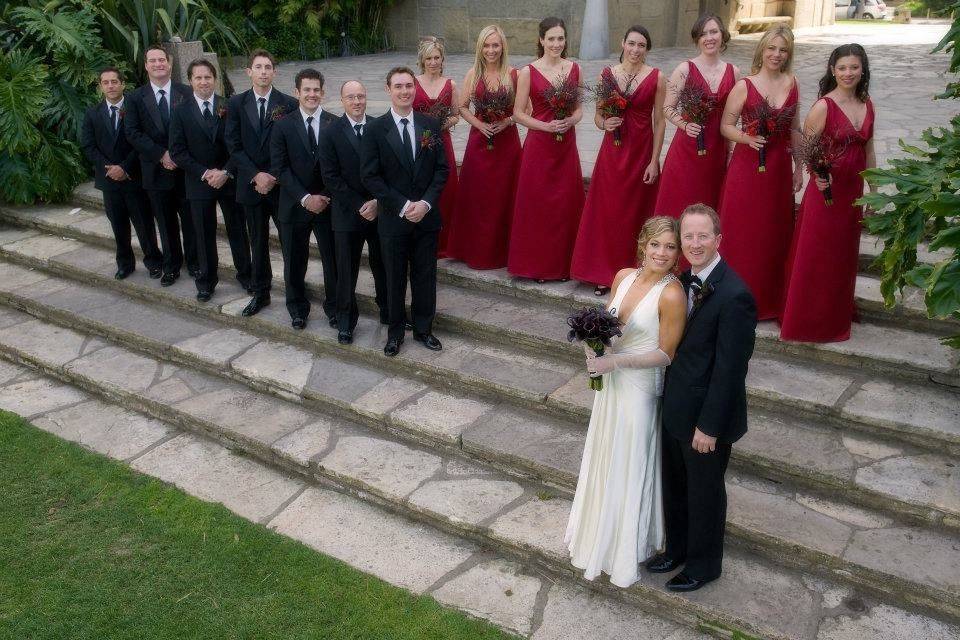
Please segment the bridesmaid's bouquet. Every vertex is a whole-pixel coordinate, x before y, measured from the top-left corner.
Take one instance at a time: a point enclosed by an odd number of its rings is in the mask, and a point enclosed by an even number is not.
[[[511,116],[513,112],[513,96],[511,91],[504,85],[493,91],[487,89],[480,95],[474,95],[471,100],[474,106],[476,117],[485,123],[490,124],[501,121]],[[488,136],[486,149],[491,151],[494,147],[493,136]]]
[[[459,114],[459,111],[452,106],[441,101],[437,101],[421,112],[426,115],[439,121],[441,128],[444,128],[449,119]]]
[[[705,127],[710,115],[719,106],[715,96],[707,91],[700,83],[691,83],[687,81],[687,77],[683,76],[682,86],[678,89],[674,88],[677,99],[674,109],[685,122],[692,123]],[[707,155],[705,140],[705,132],[703,128],[697,137],[698,156]]]
[[[584,308],[570,315],[566,321],[570,329],[567,336],[568,341],[580,340],[586,343],[598,356],[602,356],[606,347],[610,346],[612,337],[622,336],[619,319],[603,306]],[[589,385],[591,389],[597,391],[603,388],[601,375],[591,375]]]
[[[621,91],[614,78],[604,74],[595,86],[586,89],[593,96],[598,111],[604,119],[612,117],[621,117],[628,106],[628,101]],[[622,145],[621,129],[617,128],[613,132],[614,145],[618,147]],[[629,88],[635,76],[631,76],[628,81],[627,86]]]
[[[796,111],[796,105],[778,110],[774,109],[766,98],[762,98],[760,102],[754,107],[744,111],[741,115],[743,129],[750,136],[762,136],[766,138],[783,133],[790,130]],[[766,172],[766,146],[759,148],[758,173]]]
[[[561,120],[570,116],[576,108],[580,100],[580,87],[575,83],[571,81],[570,74],[565,77],[560,75],[541,93],[542,97],[551,109],[555,120]],[[555,133],[555,139],[559,142],[563,141],[563,133]]]
[[[830,170],[843,154],[846,148],[846,141],[833,138],[822,133],[810,134],[804,132],[801,136],[799,145],[793,151],[795,160],[805,165],[810,173],[824,180],[830,180]],[[823,192],[825,203],[829,206],[833,204],[832,187],[828,185]]]

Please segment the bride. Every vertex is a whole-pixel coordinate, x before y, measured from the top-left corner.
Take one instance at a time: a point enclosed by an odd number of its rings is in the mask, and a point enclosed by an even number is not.
[[[660,404],[664,367],[669,365],[682,335],[686,317],[687,297],[672,271],[681,252],[676,219],[660,215],[649,219],[643,226],[638,241],[638,268],[619,270],[612,284],[609,310],[621,320],[622,336],[605,355],[598,357],[587,346],[587,370],[604,376],[603,387],[595,397],[577,485],[564,540],[571,554],[571,561],[590,581],[605,571],[612,584],[626,588],[638,580],[638,565],[663,547],[664,529],[661,501],[660,459]]]

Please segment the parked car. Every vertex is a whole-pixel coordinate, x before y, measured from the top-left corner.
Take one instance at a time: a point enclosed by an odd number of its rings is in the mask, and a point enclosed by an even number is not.
[[[885,19],[887,15],[888,9],[883,0],[862,0],[864,4],[862,16],[863,19]],[[835,0],[835,20],[850,20],[855,18],[857,6],[857,0]]]

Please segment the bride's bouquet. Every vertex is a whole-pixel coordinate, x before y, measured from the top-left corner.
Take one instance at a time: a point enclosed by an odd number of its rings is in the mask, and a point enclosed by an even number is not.
[[[602,306],[584,308],[570,315],[566,321],[570,329],[567,336],[568,341],[580,340],[584,342],[595,352],[598,357],[603,355],[605,348],[611,345],[611,338],[622,336],[619,319]],[[589,385],[591,389],[597,391],[603,388],[601,375],[591,375]]]

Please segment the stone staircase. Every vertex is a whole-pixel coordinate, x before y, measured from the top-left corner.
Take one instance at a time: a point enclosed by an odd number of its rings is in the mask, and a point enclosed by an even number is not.
[[[335,332],[315,316],[304,332],[293,331],[282,303],[282,270],[277,263],[273,305],[251,319],[238,317],[249,297],[230,279],[229,250],[221,250],[224,273],[211,303],[196,303],[193,282],[186,278],[164,290],[139,270],[125,281],[115,281],[110,228],[93,194],[80,189],[74,206],[0,208],[0,304],[11,309],[0,333],[0,353],[91,393],[226,444],[264,463],[297,473],[537,568],[565,582],[582,581],[567,563],[562,538],[591,404],[579,348],[565,343],[565,315],[573,307],[597,302],[590,288],[574,283],[538,284],[514,280],[501,271],[475,272],[451,261],[441,262],[437,330],[445,349],[437,354],[408,343],[396,359],[382,357],[385,334],[372,312],[372,280],[364,270],[359,287],[364,314],[349,348],[337,344]],[[775,325],[761,325],[748,383],[752,411],[750,433],[735,447],[729,481],[728,555],[723,579],[687,597],[663,591],[664,577],[647,575],[629,591],[612,588],[604,580],[584,585],[691,628],[728,638],[736,631],[763,638],[960,637],[960,388],[958,356],[937,340],[959,324],[926,319],[915,291],[891,312],[880,304],[878,282],[865,269],[857,281],[857,304],[863,318],[849,342],[831,345],[791,345],[778,341]],[[85,355],[57,346],[93,338],[105,346]],[[861,251],[864,264],[875,249],[866,237]],[[314,259],[307,281],[320,283]]]

